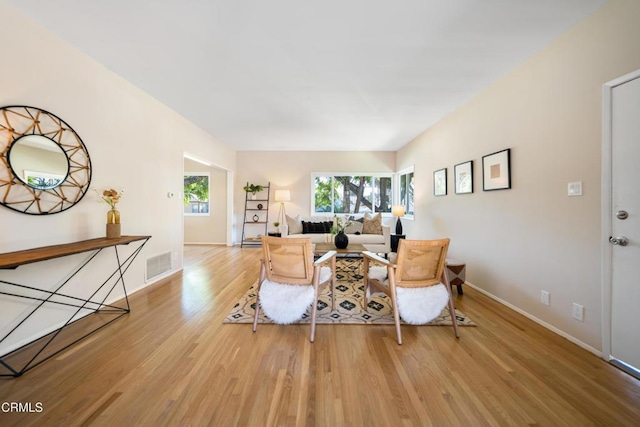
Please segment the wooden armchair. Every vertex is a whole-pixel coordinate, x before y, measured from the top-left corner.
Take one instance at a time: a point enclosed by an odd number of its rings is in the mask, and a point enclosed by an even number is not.
[[[400,315],[398,307],[398,292],[399,288],[412,289],[445,286],[448,297],[443,294],[444,290],[439,288],[430,290],[437,291],[438,299],[444,303],[437,308],[431,310],[438,313],[432,316],[436,317],[447,304],[452,321],[455,335],[459,339],[459,334],[450,286],[445,270],[446,257],[450,239],[446,239],[425,241],[400,239],[398,251],[397,262],[393,263],[370,252],[364,252],[365,310],[368,303],[369,295],[375,292],[382,292],[389,296],[391,300],[396,328],[398,344],[402,344],[400,321]],[[386,272],[375,271],[369,267],[371,261],[381,264],[386,268]],[[431,301],[420,300],[420,295],[412,293],[412,305],[430,303]],[[424,319],[419,323],[426,323],[431,320]],[[434,297],[437,293],[431,293]]]
[[[263,256],[257,294],[256,306],[254,318],[253,331],[256,332],[260,307],[265,315],[275,322],[282,324],[292,323],[300,319],[312,303],[310,342],[314,342],[317,311],[318,296],[323,287],[331,282],[332,309],[335,309],[335,263],[336,251],[330,251],[314,262],[311,238],[283,238],[267,236],[261,236]],[[330,267],[321,267],[328,262]]]

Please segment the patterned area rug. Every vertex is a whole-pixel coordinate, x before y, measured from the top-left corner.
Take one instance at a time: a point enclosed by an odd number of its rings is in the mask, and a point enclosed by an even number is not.
[[[362,261],[358,258],[339,258],[337,264],[336,279],[336,309],[331,311],[331,303],[330,286],[326,286],[321,293],[318,305],[318,311],[317,324],[324,324],[334,323],[339,324],[393,324],[394,320],[391,310],[391,301],[385,294],[375,294],[369,301],[367,310],[363,309],[364,292],[363,277],[361,273]],[[223,323],[252,323],[255,310],[257,281],[254,283],[226,317]],[[448,309],[445,308],[439,316],[428,325],[452,325]],[[456,318],[459,326],[476,326],[476,324],[463,313],[456,309]],[[260,311],[259,323],[274,323]],[[303,317],[298,323],[309,323],[311,307]]]

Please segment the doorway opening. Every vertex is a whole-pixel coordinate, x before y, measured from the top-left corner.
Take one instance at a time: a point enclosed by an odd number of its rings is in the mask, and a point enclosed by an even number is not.
[[[233,241],[232,227],[233,209],[233,172],[218,166],[206,160],[184,152],[183,167],[184,190],[183,195],[183,244],[202,245],[220,245],[231,246]]]

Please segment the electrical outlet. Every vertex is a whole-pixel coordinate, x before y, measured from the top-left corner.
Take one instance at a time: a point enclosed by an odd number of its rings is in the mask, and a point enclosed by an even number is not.
[[[581,305],[576,303],[573,303],[572,313],[572,317],[580,321],[584,321],[584,306]]]
[[[541,293],[540,299],[541,303],[547,306],[551,305],[550,304],[550,295],[548,291],[546,291],[542,290]]]

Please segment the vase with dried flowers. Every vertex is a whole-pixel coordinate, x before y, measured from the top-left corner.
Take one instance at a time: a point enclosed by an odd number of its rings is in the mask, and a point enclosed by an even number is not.
[[[114,189],[106,189],[101,194],[97,192],[101,200],[108,204],[111,208],[107,213],[106,236],[108,238],[117,238],[121,237],[120,212],[115,208],[125,190],[120,190],[120,192]]]

